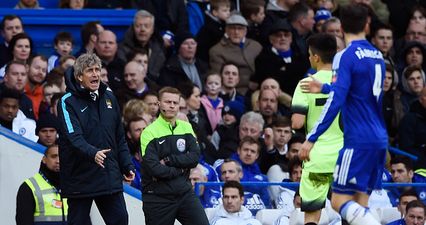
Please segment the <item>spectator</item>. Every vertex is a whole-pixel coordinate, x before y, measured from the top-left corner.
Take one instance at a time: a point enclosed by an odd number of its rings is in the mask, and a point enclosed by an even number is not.
[[[153,123],[151,122],[157,118],[155,117],[153,118],[148,112],[148,108],[146,104],[141,100],[137,99],[132,99],[127,102],[124,106],[122,110],[123,114],[122,116],[123,118],[123,122],[125,126],[128,126],[127,122],[132,120],[135,118],[140,117],[144,119],[148,124]]]
[[[207,76],[205,84],[205,88],[206,94],[201,97],[201,104],[205,111],[210,126],[208,128],[208,135],[212,135],[213,131],[215,131],[217,126],[222,119],[222,110],[224,106],[224,102],[219,96],[220,91],[222,86],[222,82],[220,74],[214,74],[214,73]]]
[[[418,100],[423,88],[424,88],[426,84],[426,80],[424,72],[421,68],[421,67],[416,65],[413,65],[409,66],[404,69],[401,81],[403,89],[401,96],[401,101],[403,108],[404,113],[410,112],[409,111],[411,104]]]
[[[58,115],[61,125],[59,138],[61,170],[61,189],[63,196],[68,198],[68,223],[73,224],[84,224],[88,221],[90,209],[94,200],[106,224],[128,224],[128,215],[125,206],[122,181],[131,182],[135,175],[128,148],[126,144],[124,130],[122,126],[119,106],[114,96],[100,80],[101,60],[94,54],[83,54],[78,58],[74,67],[66,72],[67,94],[61,99],[61,103],[58,107]]]
[[[317,10],[314,17],[315,22],[314,31],[318,33],[322,33],[325,31],[323,30],[322,29],[323,25],[326,21],[332,17],[331,12],[326,9],[322,8],[321,8]]]
[[[272,123],[275,118],[279,115],[278,110],[278,97],[274,91],[266,89],[259,92],[258,103],[259,108],[259,112],[263,117],[264,121],[266,122],[265,126],[269,127]]]
[[[231,159],[225,159],[223,163],[220,167],[221,176],[221,180],[225,182],[235,181],[237,182],[241,182],[244,175],[243,169],[241,165],[238,161]],[[268,206],[269,200],[270,199],[266,198],[267,202],[265,205],[264,199],[265,200],[264,196],[246,189],[244,192],[244,200],[243,205],[249,210],[253,213],[256,214],[258,210],[264,209]]]
[[[262,25],[262,32],[263,40],[264,40],[262,44],[267,45],[268,41],[268,38],[271,27],[278,21],[287,19],[290,9],[299,1],[295,0],[272,0],[267,2],[269,3],[266,5],[266,9],[265,18]]]
[[[65,71],[70,67],[74,65],[76,58],[74,56],[70,55],[65,55],[67,56],[60,57],[59,60],[59,68],[60,68],[64,71]]]
[[[82,9],[86,6],[87,2],[87,0],[60,0],[59,4],[59,8],[66,9],[71,9],[78,10]]]
[[[426,10],[420,5],[418,5],[412,8],[412,12],[410,20],[410,23],[418,23],[424,25],[422,26],[426,26]]]
[[[280,186],[279,188],[279,192],[278,196],[274,201],[275,207],[279,209],[283,209],[285,215],[289,215],[295,208],[295,206],[291,203],[293,203],[292,199],[294,198],[295,194],[295,192],[300,188],[296,187],[286,187]],[[302,174],[302,162],[297,156],[289,161],[289,175],[290,173],[289,179],[283,179],[282,182],[300,182]]]
[[[223,99],[225,104],[229,101],[235,101],[240,102],[243,107],[245,103],[245,99],[242,94],[238,92],[236,88],[239,83],[240,79],[239,73],[239,69],[236,64],[230,63],[226,63],[221,66],[220,72],[222,79],[222,88],[221,92],[219,96]]]
[[[65,93],[57,93],[53,95],[51,100],[50,107],[50,113],[55,116],[58,117],[57,108],[58,103],[64,94]]]
[[[97,42],[98,36],[104,29],[102,25],[101,25],[99,21],[92,21],[85,23],[81,28],[80,32],[80,36],[82,41],[80,50],[75,54],[76,58],[82,54],[87,53],[92,53],[94,49]]]
[[[158,83],[164,86],[169,86],[176,87],[182,82],[191,82],[195,85],[202,90],[203,88],[202,84],[205,80],[208,65],[200,59],[196,58],[197,44],[191,33],[188,33],[177,36],[175,46],[178,54],[172,56],[168,59],[161,72]]]
[[[262,27],[261,26],[265,18],[265,1],[263,0],[244,0],[241,8],[241,12],[245,19],[247,20],[248,24],[247,33],[247,37],[261,43],[263,42],[261,31]]]
[[[15,61],[19,61],[23,63],[27,63],[27,61],[30,57],[32,55],[32,51],[34,47],[32,41],[32,40],[27,34],[23,33],[19,33],[12,37],[11,41],[9,42],[8,51],[12,58],[11,60]],[[0,70],[0,81],[3,80],[5,72],[5,64]]]
[[[148,108],[148,115],[149,113],[152,117],[153,118],[157,118],[159,110],[158,101],[158,97],[156,93],[152,91],[148,91],[143,97],[142,99],[147,106]]]
[[[252,218],[253,216],[251,212],[243,205],[245,199],[242,185],[236,181],[229,181],[224,184],[222,192],[223,196],[222,199],[223,203],[220,207],[216,213],[215,217],[212,219],[211,224],[219,225],[236,224],[241,224],[262,225],[258,220]]]
[[[54,39],[54,44],[55,52],[48,59],[48,72],[49,72],[55,67],[59,65],[60,58],[65,56],[69,56],[72,55],[73,45],[73,39],[71,33],[67,32],[61,32],[57,33]]]
[[[143,65],[146,74],[148,71],[148,65],[149,57],[148,52],[147,52],[143,49],[138,49],[132,52],[127,55],[127,62],[131,61],[135,61]],[[149,77],[151,77],[150,75]]]
[[[391,163],[391,171],[392,179],[394,183],[423,183],[426,181],[426,177],[422,176],[413,172],[413,162],[408,157],[402,156],[397,156],[391,160],[390,165]],[[397,206],[400,194],[404,191],[408,189],[407,187],[398,187],[394,188],[388,188],[388,195],[390,199],[393,206]],[[420,200],[424,202],[426,201],[426,187],[415,187],[414,189],[418,195]]]
[[[407,204],[411,202],[411,201],[418,200],[418,198],[417,194],[414,190],[410,188],[405,191],[399,196],[399,200],[397,208],[398,208],[398,210],[401,214],[401,218],[403,218],[405,217],[406,209]]]
[[[415,164],[415,169],[423,169],[423,175],[426,168],[426,142],[425,138],[426,132],[426,86],[421,91],[420,95],[418,100],[413,103],[410,107],[410,111],[404,116],[400,124],[399,131],[400,144],[400,148],[418,157],[418,159]]]
[[[322,32],[330,34],[336,36],[340,38],[343,38],[343,33],[341,29],[341,24],[340,20],[336,17],[332,17],[328,19],[324,23],[321,28]]]
[[[51,146],[57,143],[57,141],[59,126],[56,116],[55,116],[51,114],[43,114],[36,123],[36,127],[35,132],[36,134],[39,138],[37,142],[38,143],[47,147]]]
[[[105,31],[100,32],[96,43],[95,48],[96,53],[101,60],[108,72],[108,85],[113,91],[117,91],[119,87],[120,88],[123,83],[123,74],[125,63],[118,57],[117,50],[117,44],[116,35],[112,31],[108,30],[103,30]]]
[[[265,47],[256,59],[256,74],[250,79],[259,85],[268,78],[273,78],[278,82],[283,92],[292,95],[299,80],[303,78],[303,75],[308,68],[308,64],[304,64],[305,59],[301,59],[302,55],[297,52],[292,46],[293,41],[294,41],[290,25],[285,21],[282,20],[278,21],[270,28],[268,37],[269,43],[268,47]]]
[[[388,225],[397,225],[401,224],[408,225],[422,225],[425,223],[426,219],[426,208],[424,204],[420,201],[418,200],[414,200],[410,202],[409,202],[406,207],[406,214],[404,218],[387,224]]]
[[[304,63],[308,64],[308,47],[306,43],[307,38],[312,34],[313,27],[315,22],[314,17],[314,11],[307,5],[301,2],[294,5],[290,11],[288,16],[288,20],[292,28],[293,48],[292,48],[295,52],[295,54],[301,54],[301,60],[305,60]]]
[[[374,46],[378,49],[379,49],[383,56],[386,63],[388,63],[394,67],[395,66],[395,62],[392,53],[391,55],[391,51],[393,47],[393,32],[392,28],[388,25],[381,24],[380,26],[376,27],[376,28],[372,33],[371,37],[372,35],[371,41]]]
[[[26,117],[19,109],[19,102],[22,95],[19,91],[12,89],[5,88],[0,95],[0,125],[10,130],[19,135],[35,142],[36,142],[38,138],[35,134],[36,125],[35,121]]]
[[[14,8],[15,9],[42,9],[44,8],[40,7],[38,0],[19,0],[17,4]]]
[[[282,91],[280,85],[277,80],[276,80],[272,78],[267,78],[260,84],[260,88],[259,92],[268,89],[272,90],[278,98],[278,111],[282,113],[284,115],[287,110],[288,112],[291,105],[292,97],[293,96],[291,96],[287,94]]]
[[[230,17],[231,4],[229,0],[215,0],[210,2],[210,11],[205,11],[205,22],[196,37],[198,43],[198,47],[197,56],[206,62],[209,62],[209,49],[219,42],[224,34],[225,24],[226,20]]]
[[[213,208],[217,207],[220,203],[219,201],[221,197],[221,195],[220,191],[216,190],[215,188],[207,187],[203,185],[199,185],[198,194],[201,203],[204,208]],[[206,174],[207,169],[199,163],[196,167],[191,169],[190,172],[189,178],[191,182],[193,190],[197,193],[195,189],[195,183],[200,182],[207,182],[208,178]]]
[[[43,157],[41,161],[39,171],[32,177],[25,180],[19,188],[16,201],[16,225],[35,224],[40,223],[38,224],[46,223],[54,225],[58,225],[66,223],[68,205],[66,199],[63,199],[59,191],[60,190],[59,163],[59,154],[57,145],[52,145],[45,150]]]
[[[49,83],[45,82],[43,85],[43,99],[39,107],[39,116],[50,112],[50,105],[52,96],[57,93],[61,93],[62,92],[60,88],[54,83]]]
[[[30,59],[28,63],[29,67],[28,72],[28,81],[24,88],[26,96],[30,98],[32,102],[34,115],[37,121],[39,114],[40,105],[43,99],[43,85],[42,85],[46,78],[48,66],[47,58],[41,55],[36,55]]]
[[[410,42],[418,42],[424,45],[426,44],[426,37],[425,32],[426,34],[426,29],[424,25],[417,23],[411,23],[406,27],[406,31],[404,37],[401,38],[396,41],[395,44],[396,55],[399,56],[404,56],[403,52],[401,52],[401,50],[405,50],[405,46]]]
[[[145,49],[146,52],[149,52],[148,67],[147,74],[152,77],[148,77],[157,82],[160,75],[160,71],[164,64],[166,60],[165,50],[163,45],[163,41],[159,38],[157,33],[155,33],[154,28],[155,19],[153,15],[149,12],[145,10],[139,10],[135,15],[133,19],[133,24],[129,27],[124,36],[124,39],[119,48],[119,55],[122,60],[125,60],[128,54],[136,49]]]
[[[3,83],[0,83],[0,93],[7,88],[15,90],[22,94],[19,103],[19,109],[24,113],[27,118],[33,119],[35,118],[33,110],[33,105],[31,99],[24,95],[24,89],[26,85],[28,80],[27,69],[26,64],[16,61],[11,61],[5,66],[6,71]]]
[[[125,65],[124,70],[124,85],[119,89],[117,91],[116,96],[122,110],[123,106],[131,99],[142,99],[143,95],[148,91],[153,91],[157,90],[157,85],[146,78],[146,74],[143,65],[139,63],[134,61],[130,61]]]
[[[240,80],[237,86],[237,90],[244,94],[246,93],[250,78],[255,72],[255,66],[254,61],[255,59],[262,49],[261,45],[255,41],[246,37],[248,23],[243,17],[237,14],[234,14],[226,21],[225,34],[221,41],[212,47],[209,52],[209,63],[213,72],[219,72],[221,67],[226,63],[234,63],[239,69],[239,76]]]
[[[11,60],[12,60],[12,55],[9,54],[8,50],[8,46],[13,36],[24,31],[23,29],[23,25],[22,21],[20,17],[15,15],[10,14],[4,16],[0,24],[0,26],[1,34],[4,40],[4,43],[0,44],[0,67],[1,67]]]
[[[143,208],[146,224],[173,224],[176,218],[183,224],[194,224],[207,225],[208,221],[201,204],[199,200],[193,193],[189,179],[189,169],[196,167],[201,155],[193,130],[189,123],[176,118],[179,108],[180,93],[177,89],[169,87],[164,87],[159,92],[159,98],[160,116],[150,125],[145,129],[141,137],[141,149],[143,160],[141,172],[143,176],[142,180],[144,201]],[[173,131],[169,127],[174,127]],[[176,196],[172,198],[166,196]]]
[[[399,78],[403,79],[402,78],[403,74],[403,70],[408,66],[414,65],[419,66],[424,70],[425,69],[426,69],[426,46],[418,42],[407,42],[402,51],[402,53],[399,58],[399,61],[397,67],[397,71],[399,75]]]

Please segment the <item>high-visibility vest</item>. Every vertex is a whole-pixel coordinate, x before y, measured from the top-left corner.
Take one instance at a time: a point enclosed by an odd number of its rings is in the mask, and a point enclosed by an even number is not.
[[[63,211],[66,220],[66,218],[68,207],[66,199],[61,199],[60,195],[57,191],[55,187],[50,184],[38,173],[34,176],[24,181],[31,189],[34,197],[35,203],[34,222],[52,222],[56,221],[59,222],[63,221]]]

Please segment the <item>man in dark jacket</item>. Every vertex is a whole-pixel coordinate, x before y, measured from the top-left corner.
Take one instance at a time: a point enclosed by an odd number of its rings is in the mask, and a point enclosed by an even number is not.
[[[153,123],[146,127],[141,136],[141,145],[142,165],[141,172],[143,175],[142,180],[144,204],[143,209],[145,216],[145,223],[148,225],[154,225],[173,224],[176,219],[184,225],[208,225],[209,223],[199,199],[192,190],[192,186],[189,177],[189,170],[197,166],[200,156],[200,150],[190,123],[180,120],[176,118],[179,108],[180,93],[176,88],[166,87],[159,91],[159,99],[160,115]]]
[[[120,109],[117,101],[114,96],[100,80],[101,62],[95,54],[83,54],[77,59],[73,69],[69,69],[66,74],[67,93],[62,97],[61,102],[58,106],[58,115],[61,125],[59,140],[61,171],[61,186],[62,194],[67,197],[69,206],[68,215],[68,224],[83,224],[87,221],[93,200],[95,201],[106,224],[128,224],[128,215],[124,203],[122,180],[129,182],[134,179],[134,171],[121,122]]]

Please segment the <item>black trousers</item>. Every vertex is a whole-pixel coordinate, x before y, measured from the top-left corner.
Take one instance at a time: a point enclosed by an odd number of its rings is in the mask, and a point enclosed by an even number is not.
[[[111,195],[106,195],[94,197],[80,198],[68,198],[68,225],[91,225],[89,213],[94,200],[102,217],[106,225],[128,225],[128,215],[124,199],[123,193],[119,192]]]
[[[145,217],[145,221],[146,225],[173,225],[176,219],[183,225],[210,225],[206,215],[203,207],[200,202],[198,198],[193,191],[189,191],[175,200],[176,201],[161,201],[161,196],[158,196],[160,201],[156,202],[143,202],[143,209]]]

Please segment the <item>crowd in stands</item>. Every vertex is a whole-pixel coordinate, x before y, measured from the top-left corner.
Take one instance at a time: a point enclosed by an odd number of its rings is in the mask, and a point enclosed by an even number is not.
[[[305,139],[304,129],[292,127],[292,96],[299,81],[316,71],[310,67],[307,40],[313,33],[327,33],[335,36],[339,51],[345,48],[343,33],[340,27],[338,0],[212,0],[208,1],[186,0],[143,0],[139,1],[91,0],[61,0],[58,4],[60,8],[81,9],[89,8],[138,9],[122,40],[118,40],[116,34],[102,25],[102,21],[93,21],[81,25],[81,49],[74,47],[76,37],[63,30],[51,39],[54,45],[51,55],[37,55],[34,41],[25,31],[23,21],[17,15],[7,15],[2,18],[0,28],[4,43],[0,43],[0,124],[17,134],[48,147],[56,144],[59,126],[57,119],[57,107],[66,91],[65,76],[80,54],[95,52],[102,61],[101,79],[115,95],[122,111],[122,120],[133,162],[138,172],[132,186],[141,189],[140,165],[141,161],[140,136],[144,129],[157,118],[159,112],[157,92],[162,86],[176,87],[181,93],[179,119],[190,122],[197,138],[202,154],[199,165],[190,172],[191,182],[226,182],[224,187],[201,187],[198,193],[203,206],[207,208],[219,207],[218,216],[211,224],[225,224],[236,219],[233,213],[241,211],[244,218],[248,220],[259,210],[273,208],[283,209],[280,225],[298,212],[297,187],[272,186],[268,188],[252,186],[241,187],[239,181],[272,182],[299,182],[303,165],[298,158],[298,152]],[[426,2],[411,0],[400,1],[384,0],[349,0],[365,5],[371,14],[369,41],[384,55],[386,66],[386,77],[383,84],[383,115],[391,145],[417,157],[416,162],[407,157],[389,154],[383,181],[399,183],[426,183],[426,16]],[[402,215],[413,213],[413,208],[426,208],[426,187],[410,188],[389,188],[372,197],[369,202],[376,207],[398,207]],[[19,0],[15,9],[41,9],[37,0]],[[329,223],[339,219],[331,211]],[[408,204],[407,196],[417,201]]]

